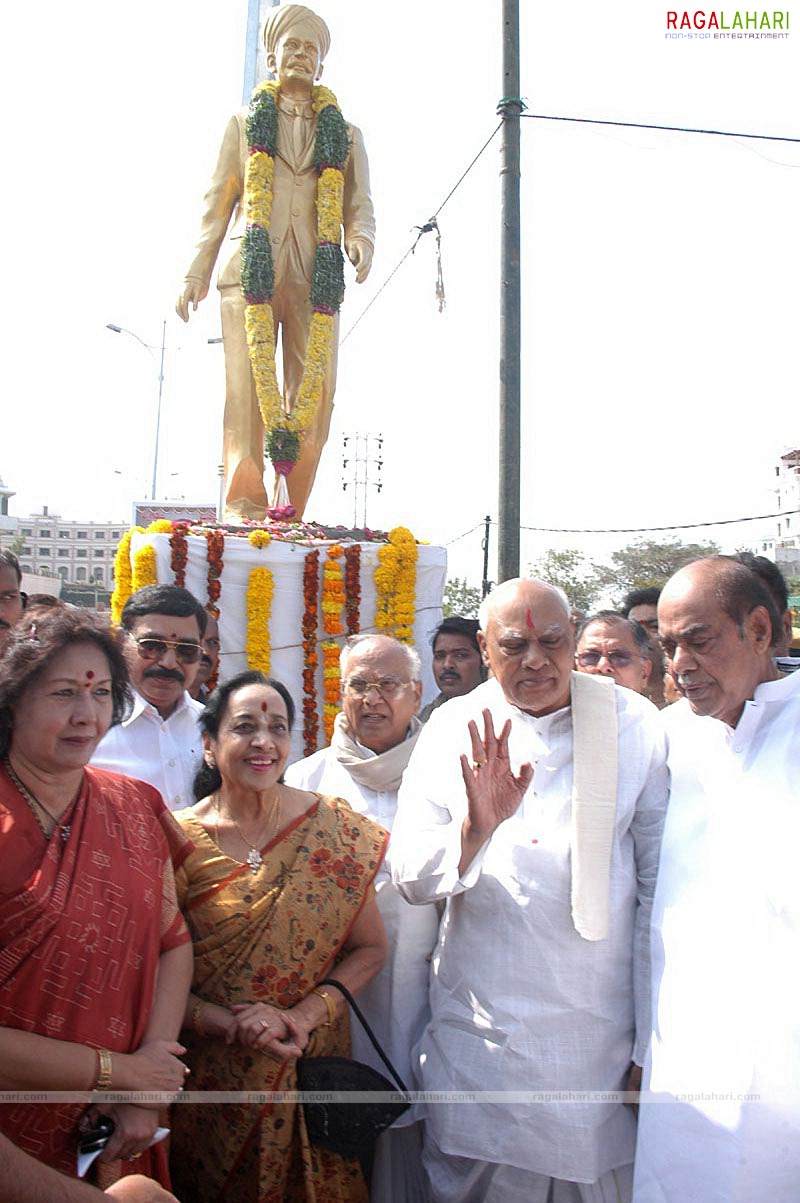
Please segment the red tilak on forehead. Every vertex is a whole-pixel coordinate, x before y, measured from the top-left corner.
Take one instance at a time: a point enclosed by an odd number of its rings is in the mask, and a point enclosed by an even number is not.
[[[87,670],[86,674],[86,678],[88,682],[89,681],[92,680],[94,676],[94,672],[91,670]]]
[[[261,704],[261,708],[262,712],[266,713],[268,709],[268,705],[264,700]]]
[[[532,617],[530,608],[526,608],[526,622],[527,626],[530,630],[535,632],[535,628],[534,623]]]

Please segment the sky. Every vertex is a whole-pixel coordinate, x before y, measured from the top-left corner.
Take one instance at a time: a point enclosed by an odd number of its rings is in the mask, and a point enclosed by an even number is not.
[[[82,0],[71,6],[44,0],[6,12],[0,67],[5,123],[5,293],[0,476],[16,493],[11,510],[22,516],[46,506],[70,519],[124,519],[150,486],[162,321],[167,322],[158,494],[204,501],[217,498],[224,380],[216,288],[185,326],[173,310],[194,245],[202,198],[227,118],[242,102],[246,0],[139,0],[134,7]],[[797,403],[800,144],[525,119],[522,123],[522,526],[597,529],[666,526],[774,512],[774,466],[784,449],[800,446],[800,410]],[[482,517],[497,517],[500,136],[492,142],[440,213],[446,309],[438,313],[434,239],[424,237],[341,347],[333,430],[306,516],[325,523],[353,522],[352,491],[342,491],[341,437],[367,431],[383,434],[383,489],[369,498],[366,521],[374,528],[408,525],[420,539],[449,544],[450,573],[480,582]],[[474,5],[434,0],[424,7],[328,0],[316,6],[333,33],[323,79],[366,139],[379,232],[372,274],[358,287],[350,270],[341,327],[345,336],[496,126],[501,87],[501,0]],[[568,5],[521,0],[521,92],[530,113],[800,137],[800,8],[791,10],[787,40],[676,39],[665,36],[667,6],[652,0],[576,0]],[[540,534],[522,531],[522,571],[549,547],[574,547],[599,560],[634,535]],[[716,538],[726,551],[774,535],[775,521],[675,533],[686,539]],[[105,328],[109,322],[130,329],[154,350]]]

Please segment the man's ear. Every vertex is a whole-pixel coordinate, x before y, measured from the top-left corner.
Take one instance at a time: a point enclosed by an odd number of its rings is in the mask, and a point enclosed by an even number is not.
[[[477,631],[477,639],[483,665],[487,670],[491,668],[488,656],[487,643],[486,638],[482,630]]]
[[[317,71],[316,76],[315,82],[320,80],[322,76],[324,68],[324,64],[321,60]]]
[[[755,650],[762,653],[769,650],[772,645],[773,639],[772,625],[769,613],[765,606],[756,606],[747,617],[745,626],[753,641]]]
[[[266,65],[269,71],[272,75],[276,75],[277,61],[276,55],[273,51],[266,54]]]

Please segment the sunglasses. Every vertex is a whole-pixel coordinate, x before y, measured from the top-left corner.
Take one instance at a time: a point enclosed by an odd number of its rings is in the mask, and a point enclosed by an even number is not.
[[[605,658],[607,662],[613,667],[618,669],[623,668],[631,664],[633,659],[632,655],[626,651],[612,651],[606,654],[591,650],[587,650],[578,654],[576,658],[578,663],[582,667],[595,667],[599,662],[601,658]]]
[[[134,638],[140,657],[150,661],[157,661],[164,657],[168,649],[172,649],[177,660],[184,664],[193,664],[198,662],[202,653],[202,647],[199,643],[165,640],[148,637]]]

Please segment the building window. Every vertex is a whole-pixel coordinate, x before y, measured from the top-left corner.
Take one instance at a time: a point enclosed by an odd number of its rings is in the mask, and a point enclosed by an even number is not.
[[[31,555],[33,554],[30,546],[24,546],[22,550],[22,555]],[[26,569],[29,571],[31,569]]]
[[[20,566],[23,573],[28,573],[32,572],[32,567],[28,564],[22,563]]]
[[[45,529],[40,528],[38,531],[39,538],[48,538],[53,537],[49,528]]]
[[[70,548],[63,548],[59,547],[57,553],[58,557],[62,558],[64,557],[68,557],[70,553]]]
[[[38,548],[38,553],[39,557],[49,557],[51,553],[49,548],[45,547]]]
[[[60,566],[58,570],[59,577],[63,580],[67,580],[68,576],[68,570],[67,566]]]
[[[104,558],[106,552],[102,549],[95,549],[94,558]]]
[[[76,580],[79,582],[86,582],[86,567],[78,567],[76,574]]]
[[[78,558],[86,558],[88,553],[86,549],[82,548],[77,550],[76,554]]]
[[[99,567],[95,567],[93,571],[93,578],[95,582],[102,584],[103,582],[103,569]]]
[[[118,540],[121,536],[121,531],[115,530],[111,532],[111,534],[113,539]]]
[[[21,528],[20,532],[23,537],[31,537],[33,533],[32,528]]]
[[[66,530],[58,530],[58,537],[61,539],[69,539],[70,532]]]
[[[98,530],[94,532],[94,536],[96,540],[100,540],[106,538],[106,534],[103,530]]]
[[[88,539],[88,532],[84,530],[85,531],[77,531],[77,539]]]

